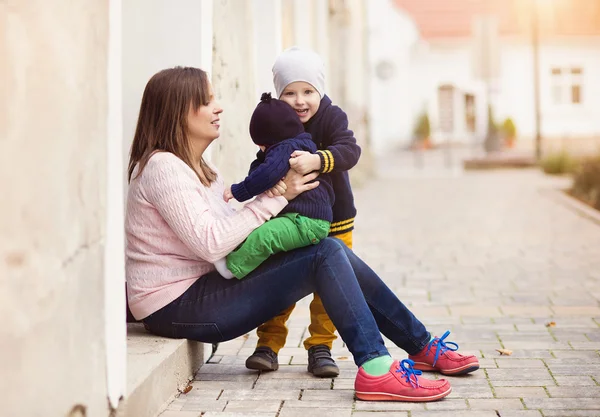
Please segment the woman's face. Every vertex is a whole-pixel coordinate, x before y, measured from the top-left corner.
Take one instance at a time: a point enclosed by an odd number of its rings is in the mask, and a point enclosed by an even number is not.
[[[193,139],[211,142],[220,136],[220,114],[223,110],[215,100],[211,87],[210,92],[210,102],[206,105],[201,105],[196,111],[191,104],[188,112],[187,125],[188,131],[187,133],[191,140]]]

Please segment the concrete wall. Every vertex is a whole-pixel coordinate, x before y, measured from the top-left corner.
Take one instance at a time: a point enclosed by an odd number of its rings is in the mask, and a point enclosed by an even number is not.
[[[254,30],[252,22],[253,4],[244,0],[219,0],[214,3],[214,24],[213,71],[213,87],[216,96],[224,110],[221,116],[221,135],[212,145],[212,160],[223,176],[227,184],[242,180],[247,174],[249,166],[258,149],[251,139],[248,131],[251,114],[259,100],[256,94],[256,83],[254,64]],[[240,33],[246,34],[240,37]]]
[[[391,0],[372,0],[367,3],[368,46],[369,50],[369,76],[370,99],[369,106],[371,143],[373,152],[382,153],[409,142],[411,138],[415,115],[421,112],[427,104],[426,99],[414,94],[419,81],[413,78],[413,69],[414,49],[418,39],[418,32],[410,17],[398,10]]]
[[[160,70],[176,66],[189,66],[198,67],[210,72],[212,41],[212,33],[208,32],[212,27],[211,11],[212,1],[180,0],[174,2],[167,0],[123,0],[123,59],[122,63],[123,97],[123,132],[124,162],[126,166],[129,156],[129,151],[135,130],[143,91],[149,79]]]
[[[0,176],[4,181],[0,215],[0,314],[4,318],[0,333],[2,416],[25,416],[104,416],[108,415],[104,321],[103,248],[105,222],[106,164],[108,3],[104,0],[82,2],[60,1],[32,1],[0,4],[0,49],[4,52],[1,65],[0,134],[2,145],[0,160]],[[34,381],[43,383],[42,390]]]
[[[362,149],[361,158],[357,166],[350,171],[352,181],[355,186],[366,177],[372,175],[372,162],[370,150],[371,138],[369,129],[370,111],[369,67],[368,59],[366,10],[367,6],[363,0],[331,1],[329,28],[330,38],[328,47],[330,55],[330,78],[328,82],[328,92],[331,96],[333,102],[343,108],[348,115],[349,125]]]

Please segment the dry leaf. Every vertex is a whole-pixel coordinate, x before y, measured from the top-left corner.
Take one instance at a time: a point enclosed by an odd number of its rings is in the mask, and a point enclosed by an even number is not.
[[[509,356],[512,355],[513,352],[511,350],[505,349],[496,349],[500,354],[501,355],[505,355]]]
[[[185,394],[189,393],[192,389],[193,388],[191,384],[189,385],[188,385],[183,389],[182,393]]]
[[[547,327],[555,327],[556,325],[557,324],[553,321],[549,322],[544,325]]]
[[[340,356],[336,358],[339,360],[346,360],[349,358],[346,356]]]

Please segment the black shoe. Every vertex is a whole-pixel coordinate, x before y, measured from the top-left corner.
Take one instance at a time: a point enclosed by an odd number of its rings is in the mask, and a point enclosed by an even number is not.
[[[310,372],[317,377],[337,377],[339,374],[339,369],[332,357],[330,349],[325,345],[317,345],[312,347],[308,351],[308,372]]]
[[[277,354],[269,347],[258,347],[250,357],[248,357],[245,363],[246,368],[254,370],[265,371],[276,371],[279,367]]]

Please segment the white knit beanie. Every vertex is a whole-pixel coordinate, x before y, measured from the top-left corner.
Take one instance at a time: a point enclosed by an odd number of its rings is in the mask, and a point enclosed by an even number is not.
[[[310,83],[323,99],[325,92],[324,63],[320,56],[312,50],[294,46],[285,50],[277,57],[272,69],[274,86],[276,91],[277,97],[280,98],[285,88],[291,83],[300,81]]]

